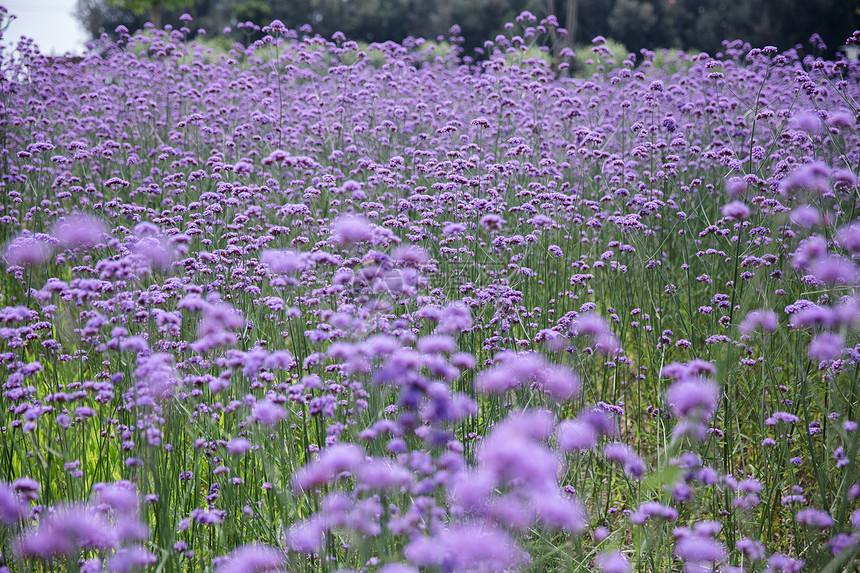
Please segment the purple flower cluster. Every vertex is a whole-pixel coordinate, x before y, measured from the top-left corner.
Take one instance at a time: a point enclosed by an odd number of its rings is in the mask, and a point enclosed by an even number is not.
[[[3,56],[0,201],[0,435],[0,539],[10,540],[0,557],[0,569],[64,568],[84,571],[191,570],[226,572],[338,569],[373,572],[553,570],[782,571],[835,570],[855,558],[860,538],[860,468],[856,443],[860,354],[860,221],[857,210],[859,63],[730,42],[717,55],[655,52],[617,56],[603,37],[559,66],[538,42],[563,35],[555,18],[525,13],[475,54],[463,54],[458,29],[436,42],[418,39],[361,45],[343,37],[242,22],[250,43],[217,50],[191,36],[190,22],[98,41],[80,63],[45,57],[28,41]]]

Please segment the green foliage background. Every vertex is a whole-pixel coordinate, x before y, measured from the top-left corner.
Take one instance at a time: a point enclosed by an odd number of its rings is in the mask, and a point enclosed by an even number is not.
[[[539,17],[555,13],[561,26],[565,25],[568,9],[576,11],[575,43],[586,43],[598,35],[610,37],[635,52],[659,47],[718,52],[723,40],[743,39],[756,46],[774,45],[784,50],[806,42],[813,33],[818,33],[828,45],[830,54],[860,25],[857,0],[455,0],[177,0],[77,0],[77,15],[85,29],[95,38],[104,33],[112,35],[119,23],[136,30],[152,17],[153,8],[163,10],[163,23],[177,25],[179,15],[186,11],[194,17],[193,30],[204,28],[208,35],[222,35],[227,27],[235,40],[248,42],[256,38],[236,28],[237,24],[251,21],[261,26],[277,18],[293,29],[309,23],[315,32],[327,37],[339,30],[351,39],[375,42],[390,40],[399,41],[409,36],[433,39],[440,35],[447,35],[452,25],[459,24],[467,55],[502,31],[505,22],[512,21],[522,10],[529,10]]]

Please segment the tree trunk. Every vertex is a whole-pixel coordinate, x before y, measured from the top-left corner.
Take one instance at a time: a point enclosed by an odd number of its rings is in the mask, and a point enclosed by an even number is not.
[[[161,29],[162,25],[162,14],[163,10],[160,2],[156,2],[151,6],[149,13],[149,19],[156,29]]]
[[[553,53],[556,60],[560,59],[559,55],[562,47],[559,41],[559,38],[555,28],[552,28],[550,31]],[[555,4],[554,0],[547,0],[546,5],[546,11],[547,15],[556,16],[555,8]]]
[[[567,32],[565,39],[565,46],[573,50],[576,31],[578,11],[578,0],[567,0],[566,20],[565,25]]]

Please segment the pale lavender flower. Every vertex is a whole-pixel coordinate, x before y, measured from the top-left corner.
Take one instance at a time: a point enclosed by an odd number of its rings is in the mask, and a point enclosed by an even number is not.
[[[424,566],[438,566],[445,570],[466,571],[499,571],[513,569],[523,565],[527,555],[521,550],[510,536],[502,530],[487,524],[481,525],[463,524],[444,529],[434,537],[418,537],[408,544],[404,553],[409,561]]]
[[[821,118],[815,112],[801,112],[791,117],[791,122],[794,127],[800,130],[812,133],[819,132],[822,126]]]
[[[708,536],[693,534],[682,536],[678,541],[675,548],[676,555],[684,562],[701,563],[718,563],[724,560],[727,556],[726,549],[720,543]]]
[[[288,250],[273,250],[269,249],[262,252],[260,256],[260,260],[269,267],[272,272],[277,274],[292,275],[296,275],[301,273],[314,267],[314,262],[308,253]]]
[[[419,570],[415,567],[407,564],[401,563],[389,563],[384,565],[380,568],[378,573],[419,573]]]
[[[841,353],[844,346],[844,339],[837,333],[826,332],[817,335],[809,344],[807,348],[807,355],[810,359],[821,361],[832,360],[838,357]]]
[[[252,449],[252,445],[250,441],[242,437],[236,437],[229,441],[226,446],[226,451],[231,454],[243,455]]]
[[[592,449],[597,445],[598,433],[596,429],[590,424],[583,420],[577,419],[573,420],[565,420],[558,425],[556,437],[559,448],[565,452],[574,452],[582,450]]]
[[[94,245],[100,241],[107,230],[105,224],[100,218],[89,215],[73,215],[60,222],[56,223],[52,228],[51,234],[58,239],[61,246],[65,248],[73,249],[81,247],[89,247]]]
[[[20,235],[6,243],[3,250],[3,258],[8,265],[19,266],[25,267],[39,265],[47,261],[50,256],[52,250],[50,244],[43,240],[30,235]]]
[[[335,244],[347,246],[372,240],[373,232],[370,222],[365,217],[357,215],[343,215],[336,220],[332,226],[332,240]]]
[[[836,240],[839,245],[853,256],[860,255],[860,222],[855,221],[840,228],[836,234]]]
[[[139,546],[133,547],[121,548],[108,558],[106,565],[108,571],[119,573],[131,573],[132,571],[139,570],[158,562],[157,557],[149,550]]]
[[[768,566],[762,573],[796,573],[800,571],[805,564],[805,561],[801,559],[794,559],[782,554],[772,554],[767,561]]]
[[[827,512],[813,508],[808,508],[798,512],[795,517],[795,520],[799,523],[811,528],[824,529],[832,527],[834,523],[833,519]]]
[[[790,216],[790,220],[797,225],[805,228],[810,229],[817,225],[821,224],[823,220],[819,210],[809,205],[803,205],[793,209]]]
[[[0,482],[0,522],[12,527],[25,517],[28,506],[6,483]]]
[[[262,544],[253,543],[241,546],[234,550],[227,558],[215,568],[215,573],[256,573],[273,572],[280,569],[286,559],[285,551]]]
[[[302,553],[311,553],[317,551],[323,546],[326,527],[324,517],[316,515],[309,519],[295,523],[290,527],[287,533],[287,545],[294,551]]]
[[[367,488],[372,490],[398,488],[403,486],[409,483],[411,479],[411,472],[405,468],[397,464],[387,460],[381,459],[372,459],[365,461],[357,466],[355,472],[358,482]]]
[[[255,403],[252,409],[250,419],[266,426],[273,426],[277,424],[282,420],[288,416],[287,410],[281,405],[267,399],[261,400]]]
[[[667,391],[667,400],[674,414],[679,417],[693,417],[697,419],[707,421],[712,417],[718,403],[720,395],[719,385],[710,380],[701,378],[695,379],[681,380],[673,384]]]
[[[604,573],[629,573],[631,569],[631,565],[625,556],[620,551],[606,551],[600,553],[595,560],[595,565],[600,572]]]
[[[58,555],[74,556],[81,549],[109,549],[115,547],[117,540],[114,531],[110,524],[88,508],[81,506],[63,506],[55,509],[43,517],[36,528],[30,530],[17,540],[14,553],[22,557],[36,557],[45,560]]]
[[[742,221],[748,218],[750,214],[750,210],[748,206],[740,201],[733,201],[721,207],[721,213],[728,218]]]
[[[318,459],[303,467],[294,474],[292,482],[294,488],[300,491],[308,490],[322,485],[336,478],[338,474],[348,471],[353,471],[364,462],[365,456],[364,450],[358,446],[350,444],[334,444],[324,450]]]
[[[758,309],[749,312],[739,326],[739,331],[743,334],[747,336],[751,335],[754,331],[760,328],[772,332],[776,330],[778,326],[778,316],[774,311],[762,309]]]
[[[619,442],[606,444],[603,449],[603,453],[607,460],[619,463],[623,468],[625,473],[629,476],[635,479],[641,479],[644,475],[646,471],[646,466],[643,460],[627,445]]]

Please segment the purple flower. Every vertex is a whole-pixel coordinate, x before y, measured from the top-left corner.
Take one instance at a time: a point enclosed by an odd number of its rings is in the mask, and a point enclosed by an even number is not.
[[[629,573],[631,569],[628,559],[619,551],[606,551],[600,553],[595,560],[595,565],[600,572],[604,573]]]
[[[485,229],[490,230],[499,230],[507,223],[504,219],[498,215],[494,214],[487,214],[480,219],[480,223]]]
[[[778,326],[778,317],[776,313],[770,310],[759,309],[751,311],[748,313],[739,326],[739,331],[743,334],[747,336],[751,335],[754,331],[760,328],[772,332],[776,330]]]
[[[716,409],[720,396],[719,386],[711,380],[700,378],[701,379],[681,380],[675,383],[667,390],[667,401],[674,414],[679,417],[691,417],[701,420],[709,420]]]
[[[299,253],[289,250],[266,250],[261,253],[260,258],[261,262],[267,265],[273,273],[287,275],[296,275],[301,273],[314,267],[314,262],[308,253],[301,252]]]
[[[275,425],[288,416],[287,410],[281,405],[267,399],[261,400],[255,403],[252,409],[250,419],[264,425],[271,426]]]
[[[815,112],[800,112],[792,117],[791,120],[792,125],[797,129],[811,133],[814,133],[820,130],[822,126],[821,119]]]
[[[721,213],[728,218],[742,221],[748,218],[750,214],[750,210],[748,206],[742,202],[738,201],[733,201],[721,207]]]
[[[365,217],[357,215],[343,215],[336,220],[332,226],[332,241],[336,244],[344,246],[348,246],[359,243],[370,241],[373,236],[373,231],[370,223]]]
[[[481,371],[476,378],[475,387],[478,392],[485,393],[503,393],[519,386],[525,381],[536,381],[542,372],[547,368],[548,364],[542,356],[534,352],[528,352],[517,355],[509,353],[501,355],[499,364]]]
[[[803,189],[807,189],[821,193],[827,192],[828,188],[830,170],[828,166],[821,162],[813,162],[801,166],[797,168],[780,182],[780,193],[786,194]]]
[[[86,215],[75,215],[67,218],[63,221],[55,224],[52,229],[52,235],[58,239],[61,246],[65,248],[73,249],[81,247],[89,247],[94,245],[99,242],[106,231],[106,227],[102,220],[94,216]]]
[[[642,478],[646,471],[646,466],[644,460],[640,457],[627,445],[619,442],[606,444],[603,449],[603,453],[607,460],[621,464],[626,474],[631,477],[637,480]]]
[[[13,481],[11,487],[15,491],[25,500],[30,501],[34,501],[38,499],[41,488],[40,484],[32,478],[26,477],[22,477]]]
[[[525,564],[527,556],[507,533],[500,529],[487,524],[463,524],[444,529],[433,537],[419,537],[407,545],[404,553],[408,560],[422,566],[438,566],[444,570],[465,571],[499,571],[515,569]]]
[[[546,527],[565,531],[576,534],[580,533],[587,527],[588,519],[583,505],[574,497],[562,494],[557,491],[536,491],[532,497],[532,501],[537,519]]]
[[[810,268],[815,278],[830,286],[841,285],[852,285],[856,283],[860,277],[857,266],[850,260],[838,255],[830,255],[814,262]]]
[[[806,508],[808,509],[801,510],[796,514],[795,519],[797,522],[811,528],[824,529],[832,527],[834,523],[833,519],[827,512],[813,508]]]
[[[116,545],[117,541],[113,527],[94,512],[83,506],[66,506],[56,508],[41,519],[37,527],[30,530],[17,540],[15,551],[20,557],[35,557],[45,560],[58,555],[74,556],[81,549],[110,549]]]
[[[374,459],[364,462],[358,465],[355,472],[359,483],[371,490],[398,488],[403,486],[410,482],[412,476],[410,471],[395,463],[382,459]]]
[[[237,437],[230,440],[227,444],[226,449],[228,453],[232,454],[236,454],[243,455],[252,449],[252,445],[250,441],[245,438],[241,437]]]
[[[766,554],[764,544],[759,541],[744,538],[737,541],[735,545],[736,549],[752,560],[760,560],[764,558]]]
[[[580,382],[578,376],[571,370],[562,366],[550,365],[539,372],[537,378],[537,382],[547,393],[553,399],[559,401],[564,401],[573,399],[580,392]]]
[[[677,542],[675,549],[675,553],[683,562],[700,563],[718,563],[726,559],[726,550],[722,545],[710,537],[697,534],[689,534],[680,538]]]
[[[841,353],[844,347],[844,340],[841,335],[829,332],[825,332],[817,335],[809,344],[807,348],[807,356],[812,360],[824,361],[836,359]]]
[[[563,451],[569,453],[593,448],[597,445],[598,433],[596,429],[590,424],[584,420],[578,419],[573,420],[565,420],[559,424],[556,432],[558,446]]]
[[[802,205],[791,211],[790,220],[797,225],[809,229],[822,223],[822,217],[819,210],[809,205]]]
[[[253,543],[238,547],[230,554],[228,558],[215,568],[215,573],[262,573],[276,570],[284,564],[286,557],[284,550],[260,544]]]
[[[415,567],[402,563],[389,563],[384,565],[380,568],[378,573],[419,573],[419,570]]]
[[[28,506],[7,484],[0,482],[0,522],[10,526],[14,526],[25,517]]]
[[[422,353],[429,354],[434,354],[451,353],[455,352],[457,348],[456,343],[452,337],[447,335],[431,335],[422,337],[418,340],[417,347]]]
[[[471,471],[459,473],[453,480],[449,488],[449,493],[452,500],[453,501],[464,508],[468,511],[474,511],[482,507],[486,504],[488,499],[495,489],[497,481],[496,477],[491,471]]]
[[[762,573],[797,573],[803,568],[805,561],[801,559],[793,559],[785,555],[779,554],[773,554],[767,559],[768,566]]]
[[[292,550],[302,553],[311,553],[319,550],[323,545],[326,528],[325,521],[322,516],[316,515],[307,520],[294,523],[289,529],[287,533],[287,544]]]
[[[539,442],[548,437],[552,431],[552,415],[537,411],[527,411],[520,414],[512,416],[495,427],[483,442],[476,456],[483,468],[492,473],[498,482],[505,483],[513,481],[535,489],[551,489],[557,486],[557,473],[561,463],[556,455]]]
[[[839,245],[853,256],[860,255],[860,223],[855,221],[839,229],[836,235],[836,240]]]
[[[295,489],[302,491],[308,490],[322,485],[334,479],[338,474],[348,471],[352,471],[365,461],[365,451],[358,446],[350,444],[334,444],[324,450],[318,459],[298,470],[293,477],[293,485]]]
[[[158,562],[158,558],[151,552],[143,547],[135,546],[136,547],[121,548],[108,559],[106,563],[107,570],[116,573],[130,573],[136,570],[141,569]]]
[[[7,242],[3,250],[3,258],[8,265],[19,266],[32,266],[39,265],[47,261],[51,254],[51,246],[45,241],[30,235],[21,235]]]
[[[846,533],[839,533],[831,538],[827,543],[831,550],[831,555],[837,555],[846,549],[856,547],[860,542],[860,535],[856,534],[850,535]]]
[[[601,353],[608,356],[613,355],[621,349],[621,345],[616,336],[612,333],[606,320],[600,315],[595,312],[589,312],[582,315],[573,322],[571,326],[571,330],[575,336],[584,335],[591,336],[595,341],[595,347]]]

